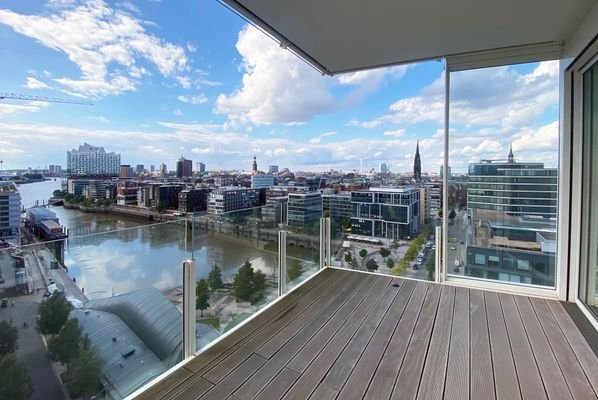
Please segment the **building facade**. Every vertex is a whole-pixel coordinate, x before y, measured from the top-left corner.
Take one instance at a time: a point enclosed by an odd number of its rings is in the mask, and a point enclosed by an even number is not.
[[[259,191],[254,189],[231,187],[223,187],[210,192],[208,199],[208,214],[218,215],[228,212],[246,209],[256,207],[259,202]]]
[[[119,176],[120,170],[120,155],[113,152],[107,153],[103,147],[92,146],[85,142],[83,146],[79,146],[78,150],[67,151],[67,172],[72,176]]]
[[[507,161],[484,160],[469,165],[469,181],[467,193],[468,230],[465,260],[465,273],[470,276],[519,283],[554,286],[557,219],[557,191],[558,181],[556,168],[545,168],[543,163],[516,162],[510,149]]]
[[[182,158],[177,161],[176,168],[176,174],[177,178],[186,178],[191,177],[193,172],[192,170],[193,164],[191,160],[188,160],[184,158]]]
[[[185,213],[190,212],[207,211],[207,202],[209,194],[209,190],[203,188],[201,189],[194,189],[184,190],[179,193],[178,210]]]
[[[288,194],[287,221],[287,225],[307,229],[315,229],[318,225],[319,221],[322,216],[322,195],[318,192],[314,192],[304,193],[297,192]]]
[[[351,222],[351,232],[358,235],[391,239],[406,239],[415,235],[419,232],[420,198],[420,190],[414,186],[406,186],[397,188],[372,188],[368,191],[351,192],[352,215]]]
[[[270,174],[257,174],[251,176],[251,188],[258,189],[263,188],[267,188],[274,185],[274,176]]]
[[[21,198],[15,183],[7,181],[0,181],[0,239],[6,239],[18,237],[20,224]]]

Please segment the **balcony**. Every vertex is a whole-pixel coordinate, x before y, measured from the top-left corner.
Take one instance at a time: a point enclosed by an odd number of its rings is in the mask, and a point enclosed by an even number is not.
[[[406,399],[547,399],[596,399],[598,391],[598,349],[590,346],[561,302],[437,284],[327,267],[294,291],[206,350],[190,359],[181,368],[134,398],[139,399],[377,399],[399,398]]]

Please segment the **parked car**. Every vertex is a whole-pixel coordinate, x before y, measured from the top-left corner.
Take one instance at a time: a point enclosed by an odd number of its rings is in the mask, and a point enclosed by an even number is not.
[[[0,301],[0,307],[3,308],[7,308],[8,304],[8,298],[2,298]]]
[[[456,250],[456,247],[455,246],[451,246],[450,249],[452,250]]]

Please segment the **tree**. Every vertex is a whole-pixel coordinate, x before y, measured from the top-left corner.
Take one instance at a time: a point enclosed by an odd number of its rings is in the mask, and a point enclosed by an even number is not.
[[[239,269],[233,280],[232,291],[233,296],[235,297],[237,301],[241,300],[248,301],[253,293],[253,279],[254,271],[250,262],[247,260]]]
[[[165,205],[160,201],[159,200],[156,206],[156,211],[160,213],[163,213],[166,209]]]
[[[222,287],[223,285],[221,269],[215,264],[214,265],[211,271],[209,272],[208,279],[212,291],[214,291]]]
[[[380,255],[385,259],[390,255],[390,251],[387,249],[383,247],[381,248],[380,249]]]
[[[73,360],[71,368],[71,377],[66,385],[72,398],[80,397],[87,399],[92,394],[97,393],[100,388],[101,367],[102,365],[101,359],[97,356],[93,347],[83,348],[77,358]]]
[[[25,366],[20,362],[17,359],[14,353],[10,353],[0,358],[0,400],[22,400],[26,398],[31,391],[31,387]]]
[[[6,321],[0,321],[0,358],[10,353],[14,352],[17,348],[18,332],[17,328],[10,324]]]
[[[261,294],[263,291],[266,287],[266,277],[265,275],[262,271],[258,270],[254,273],[252,281],[253,291],[256,294]],[[261,297],[261,295],[260,296],[257,297]]]
[[[394,261],[390,258],[387,258],[386,260],[386,264],[387,268],[392,269],[394,265]]]
[[[58,334],[58,335],[51,337],[48,341],[48,353],[50,360],[57,361],[68,366],[72,360],[76,358],[79,354],[82,343],[81,331],[78,325],[77,319],[70,318],[64,325]]]
[[[452,222],[456,216],[456,213],[454,209],[451,209],[450,213],[449,213],[448,217]]]
[[[303,273],[303,269],[299,260],[293,260],[292,264],[290,266],[287,271],[287,275],[290,281],[293,281],[299,277]]]
[[[376,261],[372,258],[366,263],[366,267],[369,271],[373,271],[378,269],[378,265]]]
[[[209,289],[208,282],[204,279],[200,279],[196,285],[196,309],[199,309],[201,317],[203,317],[203,311],[210,307],[208,301],[210,296],[209,293]]]
[[[443,210],[441,209],[439,209],[438,212],[438,217],[441,218],[442,218],[443,214]]]
[[[346,262],[350,264],[352,260],[352,254],[350,253],[346,253],[344,258]]]
[[[57,334],[65,323],[72,308],[71,304],[67,301],[63,293],[56,291],[51,296],[40,303],[39,310],[39,317],[37,323],[38,330],[43,334]]]
[[[359,254],[361,258],[365,258],[368,253],[366,249],[361,249],[359,252]]]

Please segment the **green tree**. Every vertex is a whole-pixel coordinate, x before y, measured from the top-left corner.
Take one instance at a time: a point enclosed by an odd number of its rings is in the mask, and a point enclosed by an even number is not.
[[[300,261],[295,259],[291,264],[288,269],[287,271],[287,275],[290,281],[293,281],[299,277],[304,272]]]
[[[387,249],[383,247],[381,248],[380,249],[380,255],[385,259],[390,255],[390,251]]]
[[[67,301],[63,293],[56,291],[49,297],[41,302],[39,308],[37,326],[41,334],[57,334],[65,323],[72,308],[71,304]]]
[[[253,292],[253,279],[254,271],[250,262],[247,260],[244,265],[240,267],[237,273],[234,277],[232,287],[232,293],[238,302],[240,300],[249,301]]]
[[[211,271],[209,272],[208,279],[212,291],[214,291],[222,287],[223,285],[221,269],[215,263]]]
[[[366,263],[366,267],[369,271],[373,271],[378,269],[378,265],[376,261],[372,258]]]
[[[209,293],[209,289],[208,282],[204,279],[200,279],[196,285],[196,309],[199,309],[201,317],[203,317],[203,311],[210,307],[208,301],[210,296]]]
[[[452,222],[456,216],[456,213],[454,209],[451,209],[450,213],[449,213],[448,217]]]
[[[90,395],[97,393],[100,389],[101,368],[102,364],[101,359],[97,356],[93,347],[81,349],[79,356],[71,363],[71,370],[70,379],[66,385],[72,398],[81,397],[87,400]]]
[[[258,294],[258,297],[261,297],[261,293],[263,292],[266,287],[266,277],[264,273],[258,270],[254,273],[252,281],[253,290],[254,294]]]
[[[352,260],[352,254],[348,252],[349,253],[346,253],[344,258],[346,262],[350,264]]]
[[[79,354],[82,344],[82,340],[81,331],[78,325],[77,319],[70,318],[64,325],[58,334],[58,335],[51,337],[48,341],[48,353],[50,360],[57,361],[68,366]]]
[[[362,258],[365,258],[368,253],[369,252],[365,249],[361,249],[359,252],[359,256]]]
[[[17,348],[18,332],[17,328],[10,324],[6,321],[0,321],[0,358],[5,356],[6,354],[14,352]]]
[[[394,265],[394,261],[390,258],[387,258],[386,260],[386,264],[387,268],[392,269]]]
[[[160,213],[163,213],[166,209],[165,204],[164,206],[163,202],[159,201],[156,206],[156,211]]]
[[[18,361],[14,353],[10,353],[0,358],[0,400],[22,400],[26,398],[31,391],[30,381],[24,365]]]
[[[353,258],[352,258],[350,263],[351,267],[351,268],[356,269],[358,268],[358,264],[357,259]]]
[[[407,260],[404,257],[398,261],[392,269],[391,272],[394,275],[400,276],[405,275],[406,271],[409,266],[409,261]]]
[[[443,210],[441,209],[439,209],[438,212],[438,217],[441,218],[442,218],[443,214]]]

